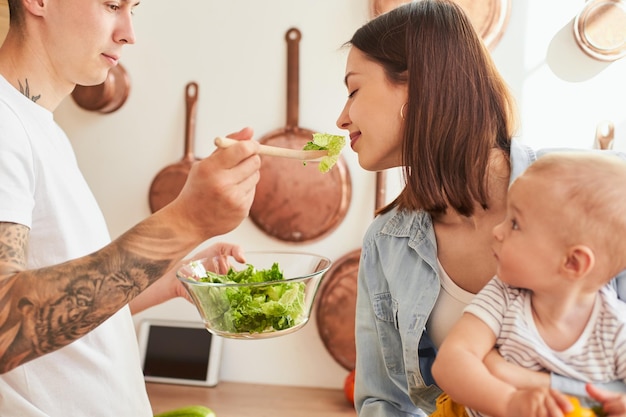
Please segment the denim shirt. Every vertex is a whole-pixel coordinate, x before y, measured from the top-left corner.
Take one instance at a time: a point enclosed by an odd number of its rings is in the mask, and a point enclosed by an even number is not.
[[[359,268],[356,310],[356,369],[355,406],[360,417],[426,416],[434,411],[435,401],[441,391],[434,383],[430,370],[436,351],[424,328],[440,291],[440,281],[437,263],[437,245],[432,220],[429,214],[423,211],[400,211],[394,209],[377,217],[369,227],[364,237]],[[535,151],[514,140],[511,145],[511,182],[520,174],[538,157],[552,150]],[[621,280],[621,285],[616,285],[619,293],[626,294],[626,280]]]

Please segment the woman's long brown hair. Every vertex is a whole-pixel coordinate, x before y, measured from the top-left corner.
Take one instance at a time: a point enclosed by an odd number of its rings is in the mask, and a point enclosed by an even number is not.
[[[404,111],[405,119],[403,157],[405,187],[396,200],[382,210],[383,212],[397,206],[401,209],[416,210],[422,209],[434,216],[444,213],[448,206],[464,216],[471,216],[477,203],[487,210],[488,196],[487,177],[490,153],[494,148],[501,149],[508,156],[515,123],[514,101],[506,84],[497,70],[488,51],[476,33],[469,19],[457,4],[444,0],[423,0],[406,4],[377,17],[360,28],[348,43],[362,51],[369,59],[382,65],[390,82],[408,84],[408,102]]]

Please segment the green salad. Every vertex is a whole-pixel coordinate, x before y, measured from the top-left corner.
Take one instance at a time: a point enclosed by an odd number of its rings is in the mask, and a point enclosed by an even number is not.
[[[301,282],[284,282],[284,276],[277,263],[274,263],[270,269],[262,270],[257,270],[251,265],[240,271],[236,271],[231,267],[225,276],[208,271],[199,281],[215,283],[258,283],[275,280],[275,284],[262,285],[213,287],[208,291],[197,294],[214,326],[222,331],[232,333],[259,333],[269,331],[285,330],[299,324],[305,316],[305,284]]]
[[[328,155],[322,158],[318,166],[319,171],[326,173],[335,165],[345,144],[345,140],[344,136],[321,133],[315,133],[313,136],[313,140],[309,142],[304,146],[303,150],[328,150]]]

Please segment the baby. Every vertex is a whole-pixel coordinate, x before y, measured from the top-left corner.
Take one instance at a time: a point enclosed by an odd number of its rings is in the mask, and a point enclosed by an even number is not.
[[[434,416],[464,415],[501,417],[522,416],[561,416],[572,407],[564,395],[549,388],[549,383],[538,384],[521,376],[532,374],[521,368],[516,376],[493,375],[482,360],[495,348],[509,362],[530,370],[552,372],[590,383],[599,383],[626,379],[626,305],[618,300],[614,289],[608,284],[614,276],[626,268],[626,163],[617,157],[584,152],[550,153],[540,158],[512,183],[508,195],[506,220],[494,228],[493,250],[498,263],[497,276],[480,291],[443,342],[433,367],[433,374],[438,384],[445,392],[439,400]],[[611,416],[626,416],[626,397],[588,386],[588,393],[601,403],[605,413]]]

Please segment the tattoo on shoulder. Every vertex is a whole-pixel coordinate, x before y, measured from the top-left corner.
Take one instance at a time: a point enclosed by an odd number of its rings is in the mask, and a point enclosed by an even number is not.
[[[19,88],[20,92],[28,98],[34,102],[37,102],[41,96],[42,95],[32,95],[31,97],[30,89],[28,81],[28,79],[25,79],[25,83],[26,84],[22,85],[22,82],[18,80]]]

